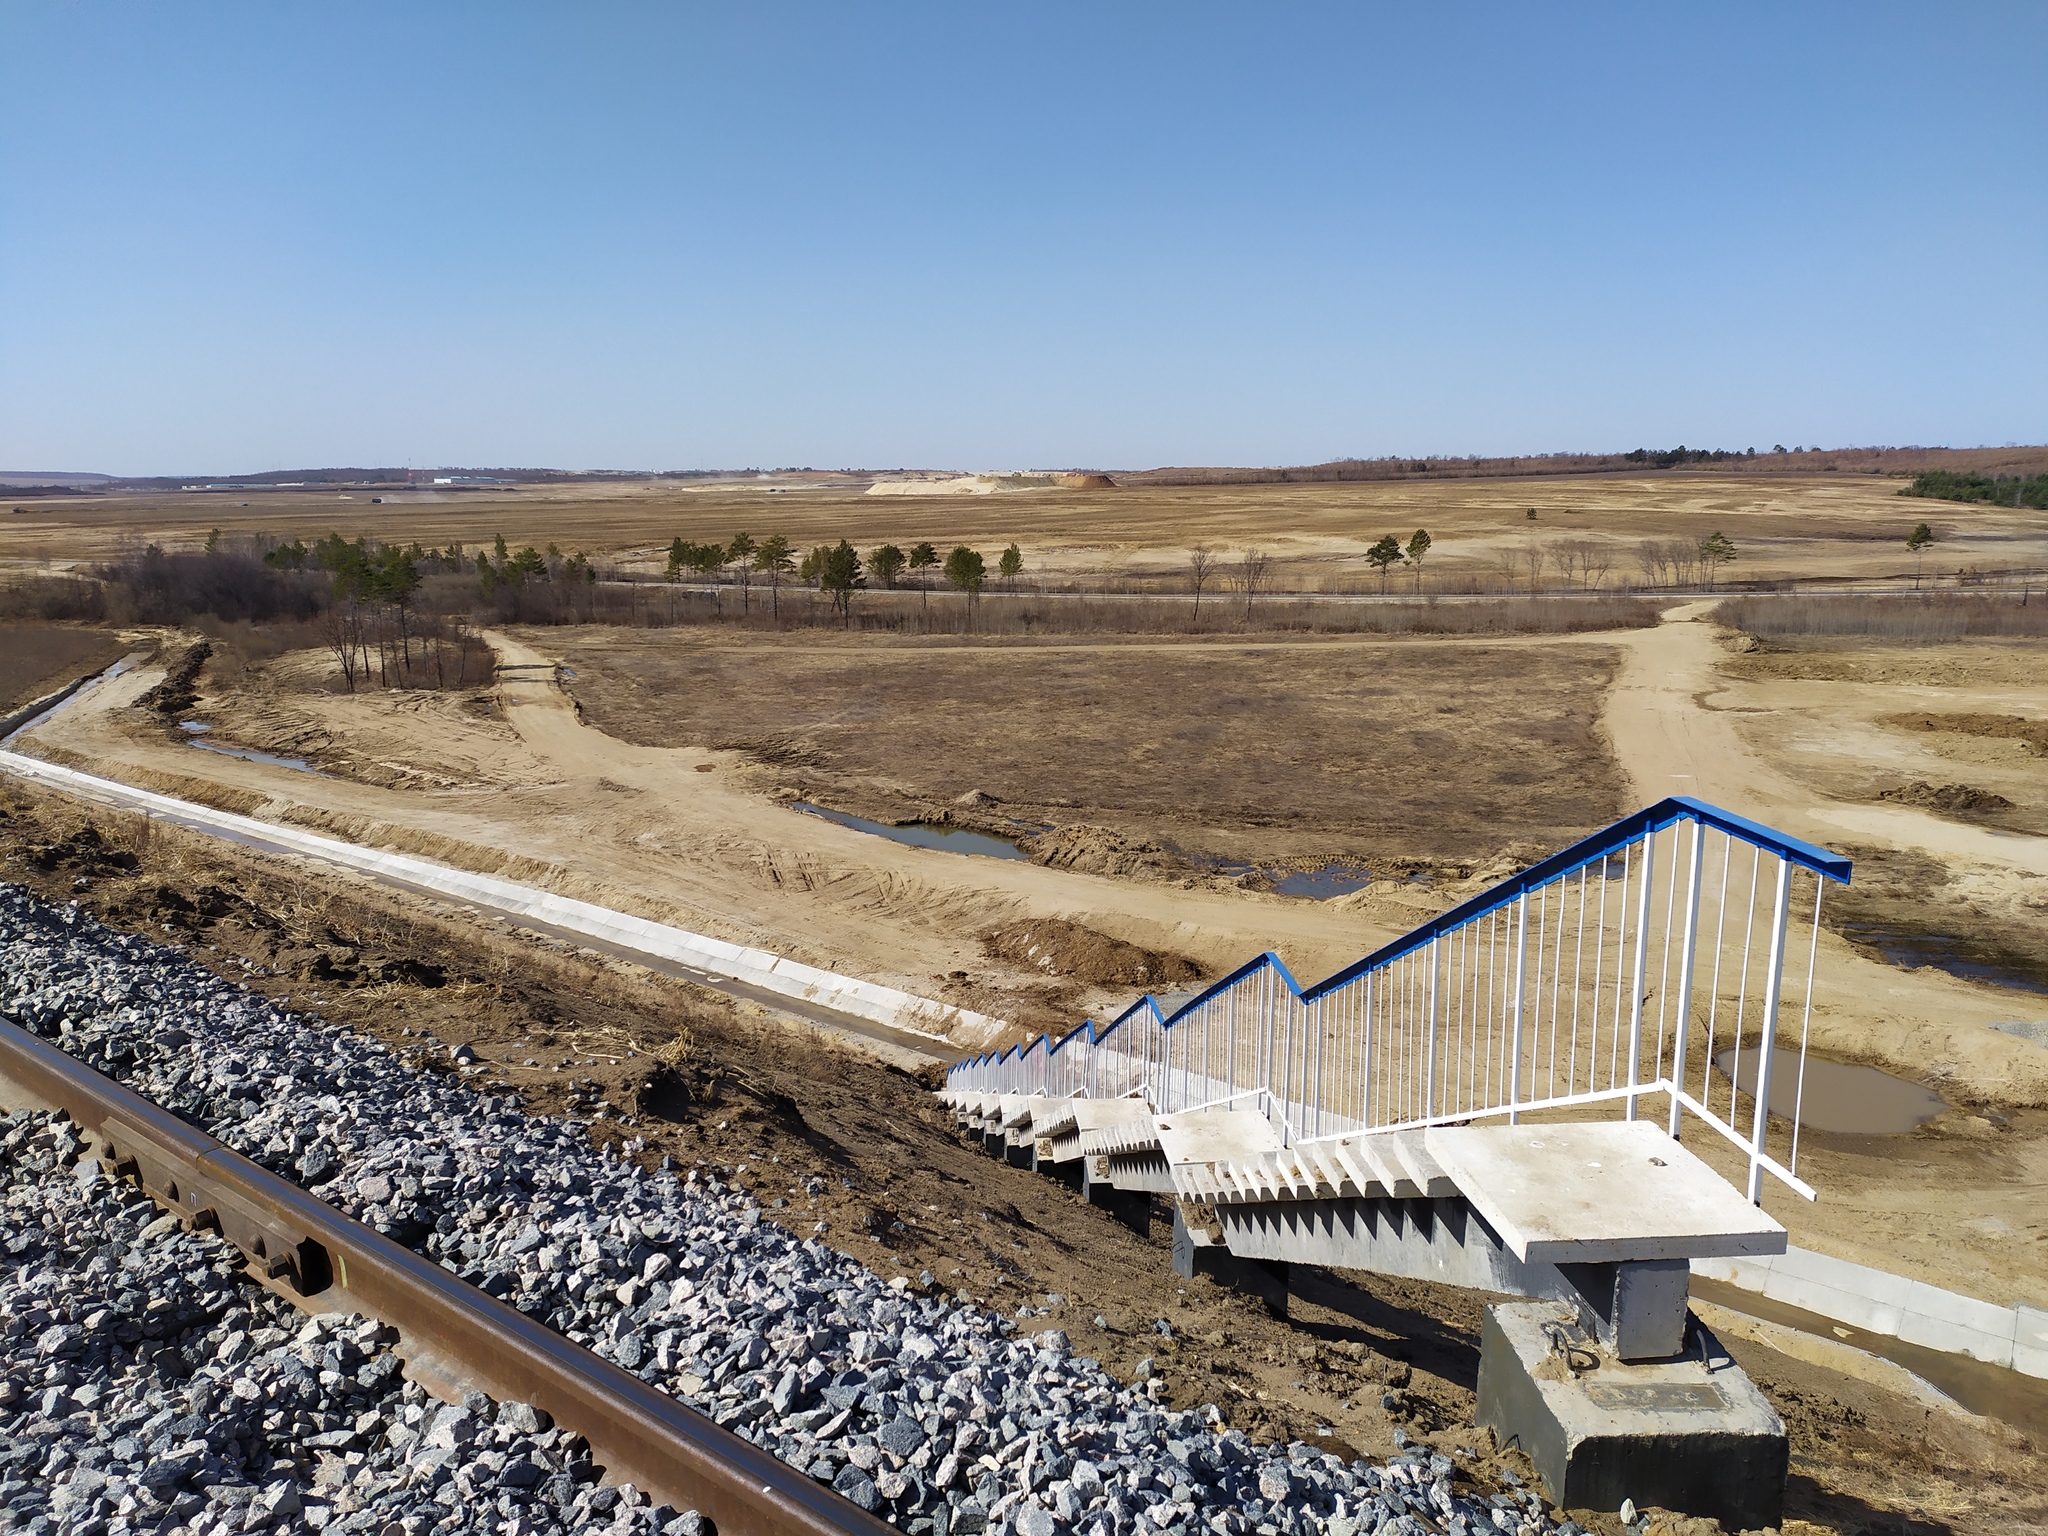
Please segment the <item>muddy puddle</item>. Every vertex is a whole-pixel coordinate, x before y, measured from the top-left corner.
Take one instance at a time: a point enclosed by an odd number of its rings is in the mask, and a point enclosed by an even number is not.
[[[1773,1116],[1790,1121],[1796,1106],[1800,1123],[1811,1130],[1854,1135],[1894,1135],[1908,1133],[1938,1116],[1948,1107],[1945,1101],[1925,1087],[1874,1068],[1807,1059],[1804,1087],[1800,1092],[1799,1053],[1779,1047],[1774,1053],[1769,1108]],[[1716,1054],[1714,1063],[1723,1082],[1736,1075],[1738,1088],[1746,1093],[1754,1087],[1759,1054],[1753,1049],[1743,1052],[1738,1066],[1733,1049]]]
[[[285,757],[256,750],[195,740],[187,743],[194,748],[255,763],[284,768],[326,778],[305,759]]]
[[[1348,863],[1330,863],[1313,870],[1299,870],[1280,867],[1269,867],[1186,854],[1191,861],[1211,873],[1226,877],[1256,875],[1272,882],[1272,891],[1279,895],[1316,900],[1325,900],[1352,893],[1372,883],[1373,877],[1369,870]]]
[[[800,801],[794,802],[793,809],[852,829],[884,837],[909,846],[972,855],[1018,860],[1029,858],[1016,841],[987,834],[928,823],[890,825]]]
[[[1853,942],[1874,949],[1889,963],[1908,970],[1931,966],[1958,978],[2048,996],[2048,967],[1990,946],[1974,945],[1946,935],[1906,932],[1875,923],[1843,923],[1841,932]]]
[[[1275,892],[1280,895],[1320,900],[1346,895],[1363,888],[1372,882],[1371,872],[1351,866],[1332,864],[1313,871],[1284,871],[1273,874]]]

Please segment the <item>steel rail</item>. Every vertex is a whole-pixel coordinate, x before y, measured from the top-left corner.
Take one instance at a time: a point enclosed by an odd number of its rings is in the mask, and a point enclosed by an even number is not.
[[[194,1227],[212,1228],[248,1256],[251,1274],[309,1314],[351,1310],[397,1329],[408,1376],[438,1397],[457,1402],[466,1389],[535,1406],[586,1441],[613,1482],[629,1482],[655,1500],[705,1514],[728,1536],[894,1536],[894,1528],[633,1376],[347,1216],[22,1028],[0,1019],[0,1099],[8,1109],[62,1110],[97,1143],[103,1168],[129,1180]]]

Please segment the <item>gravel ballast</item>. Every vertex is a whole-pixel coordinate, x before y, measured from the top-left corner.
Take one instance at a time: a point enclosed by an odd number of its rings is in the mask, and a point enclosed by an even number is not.
[[[5,1208],[5,1268],[0,1270],[0,1361],[0,1529],[96,1536],[183,1531],[195,1536],[262,1530],[388,1531],[523,1530],[616,1524],[620,1530],[697,1530],[695,1514],[650,1508],[635,1490],[601,1488],[587,1447],[526,1404],[496,1404],[476,1392],[461,1406],[438,1404],[404,1379],[386,1327],[350,1314],[307,1316],[246,1277],[236,1249],[208,1233],[189,1233],[140,1193],[105,1176],[66,1120],[38,1110],[0,1118],[0,1196]]]
[[[1549,1530],[1553,1523],[1528,1491],[1483,1496],[1453,1481],[1453,1461],[1420,1448],[1381,1464],[1343,1461],[1305,1446],[1260,1446],[1221,1425],[1215,1411],[1165,1412],[1149,1384],[1123,1387],[1055,1331],[1028,1338],[1017,1321],[877,1276],[856,1260],[765,1220],[753,1198],[698,1170],[649,1172],[593,1142],[580,1123],[531,1116],[450,1076],[414,1068],[380,1044],[281,1007],[211,973],[179,951],[105,929],[76,907],[51,907],[17,887],[0,886],[0,1011],[271,1169],[601,1354],[914,1536],[1150,1536],[1207,1529],[1224,1536]],[[657,1512],[626,1502],[520,1506],[533,1529],[618,1522],[654,1528]],[[493,1504],[477,1528],[499,1530],[507,1518]],[[25,1229],[10,1213],[8,1243]]]

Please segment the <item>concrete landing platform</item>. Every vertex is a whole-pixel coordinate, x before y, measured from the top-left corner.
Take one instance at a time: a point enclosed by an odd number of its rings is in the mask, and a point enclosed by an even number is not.
[[[1159,1145],[1169,1165],[1229,1163],[1282,1152],[1282,1141],[1266,1117],[1248,1111],[1208,1110],[1182,1113],[1157,1118],[1156,1127]]]
[[[1566,1303],[1530,1302],[1489,1306],[1482,1327],[1477,1423],[1492,1430],[1502,1447],[1517,1446],[1535,1463],[1555,1504],[1569,1509],[1617,1510],[1624,1499],[1717,1520],[1729,1531],[1777,1527],[1781,1520],[1790,1452],[1785,1426],[1760,1392],[1697,1319],[1690,1320],[1684,1355],[1663,1361],[1624,1364],[1598,1350],[1574,1322],[1575,1309]]]
[[[1426,1147],[1512,1252],[1524,1261],[1575,1264],[1780,1254],[1786,1247],[1786,1229],[1749,1202],[1708,1165],[1647,1121],[1431,1129],[1426,1132]]]

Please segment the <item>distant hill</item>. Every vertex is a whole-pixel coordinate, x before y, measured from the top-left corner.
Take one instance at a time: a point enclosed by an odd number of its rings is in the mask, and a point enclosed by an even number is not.
[[[1483,457],[1346,459],[1305,466],[1245,467],[1165,467],[1149,470],[1116,472],[1117,483],[1125,486],[1317,483],[1631,473],[1658,470],[1736,474],[1772,474],[1829,472],[1910,476],[1934,470],[1993,475],[2036,474],[2048,471],[2048,446],[1958,449],[1936,447],[1802,448],[1780,452],[1773,450],[1639,449],[1626,453]]]

